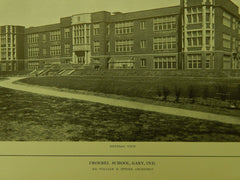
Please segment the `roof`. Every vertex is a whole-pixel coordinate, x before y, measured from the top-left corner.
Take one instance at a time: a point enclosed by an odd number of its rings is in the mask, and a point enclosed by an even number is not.
[[[180,11],[181,7],[179,6],[175,6],[171,7],[167,7],[163,8],[152,9],[141,11],[126,13],[117,13],[116,15],[112,15],[111,18],[111,20],[112,22],[117,21],[122,21],[138,19],[142,19],[155,17],[164,16],[180,14]]]
[[[56,23],[58,24],[53,24],[41,26],[33,27],[26,28],[26,34],[36,33],[50,31],[59,30],[60,28],[60,23]]]

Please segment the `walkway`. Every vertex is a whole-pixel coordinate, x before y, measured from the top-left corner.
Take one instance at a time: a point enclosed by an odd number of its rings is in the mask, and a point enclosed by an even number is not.
[[[236,124],[240,124],[240,117],[235,117],[223,115],[216,114],[189,110],[177,108],[167,107],[156,105],[147,104],[139,102],[109,98],[96,96],[92,95],[79,94],[75,93],[58,91],[59,90],[54,90],[49,88],[36,86],[32,85],[27,85],[13,84],[14,81],[24,78],[22,77],[12,77],[8,79],[0,81],[0,86],[3,87],[12,89],[17,90],[29,92],[38,94],[58,97],[81,100],[86,101],[94,102],[114,106],[128,108],[155,112],[172,115],[188,117],[201,119],[205,120],[216,121],[225,123]]]

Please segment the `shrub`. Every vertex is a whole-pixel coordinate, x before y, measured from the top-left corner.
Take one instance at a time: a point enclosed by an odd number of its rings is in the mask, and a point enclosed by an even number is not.
[[[205,86],[203,90],[202,95],[203,99],[207,99],[209,96],[209,87],[207,86]]]
[[[194,103],[195,101],[196,94],[196,90],[191,84],[188,88],[188,97],[191,101],[191,103]]]
[[[168,97],[170,93],[170,89],[169,91],[168,87],[164,86],[163,89],[163,100],[166,101],[167,101],[167,97]]]
[[[228,86],[224,84],[218,84],[215,86],[217,93],[217,94],[222,101],[226,101],[227,99],[228,93],[227,95],[228,91]]]
[[[162,90],[160,86],[159,85],[156,89],[156,93],[158,97],[161,97],[162,95]]]
[[[180,87],[175,86],[175,102],[177,102],[178,104],[179,100],[182,90]]]

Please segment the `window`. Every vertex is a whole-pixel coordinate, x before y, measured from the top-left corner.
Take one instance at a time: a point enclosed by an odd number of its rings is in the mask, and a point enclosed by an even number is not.
[[[58,29],[57,31],[54,31],[50,32],[50,41],[56,41],[61,40],[61,33]]]
[[[236,25],[237,27],[236,20],[235,18],[232,19],[233,23],[232,21],[232,26],[233,30],[236,30]]]
[[[110,52],[110,42],[108,40],[107,45],[107,52]]]
[[[37,47],[31,47],[33,48],[28,48],[28,57],[39,57],[39,48]]]
[[[99,52],[100,48],[100,42],[98,41],[94,41],[93,45],[94,47],[94,52]]]
[[[206,69],[210,69],[210,68],[211,54],[206,54],[206,60],[205,65]]]
[[[128,21],[130,22],[124,22],[116,23],[115,26],[115,33],[118,34],[129,34],[133,33],[133,29],[134,23],[133,21]]]
[[[99,35],[100,33],[100,24],[94,24],[93,27],[93,35]]]
[[[78,64],[85,64],[85,57],[84,56],[80,56],[79,58],[78,56]]]
[[[231,47],[231,36],[227,34],[223,33],[223,47],[226,48],[230,49]]]
[[[223,24],[228,27],[230,28],[231,26],[231,15],[225,12],[223,12]]]
[[[47,54],[47,50],[45,49],[43,49],[43,56],[46,56]]]
[[[187,15],[188,23],[191,24],[201,23],[202,21],[203,16],[202,13],[202,7],[191,7],[193,8],[188,8],[187,11],[188,12]]]
[[[158,37],[153,39],[153,50],[169,50],[176,49],[176,37],[174,36],[167,36],[163,37]]]
[[[146,40],[141,40],[140,43],[140,47],[142,48],[146,48]]]
[[[43,34],[42,36],[42,40],[45,41],[46,41],[46,34]]]
[[[206,46],[210,46],[210,41],[211,39],[210,34],[211,32],[210,31],[206,31]]]
[[[132,40],[117,40],[115,43],[115,52],[131,52],[133,51],[133,47],[134,41]]]
[[[70,38],[70,29],[69,28],[65,28],[64,31],[64,38]]]
[[[232,39],[232,50],[236,50],[236,38],[234,36]]]
[[[141,21],[140,24],[140,30],[144,30],[145,28],[145,21]]]
[[[56,56],[61,55],[61,46],[59,45],[55,45],[57,46],[51,46],[50,49],[50,55],[52,56]]]
[[[231,56],[229,55],[224,55],[223,58],[223,69],[231,69]]]
[[[163,56],[159,57],[155,57],[154,60],[154,68],[157,69],[176,69],[176,57],[174,56]]]
[[[107,27],[107,35],[111,34],[110,33],[110,24],[108,24]]]
[[[153,26],[155,27],[153,27],[155,32],[159,31],[168,30],[175,30],[176,28],[176,17],[174,16],[164,16],[166,17],[162,17],[154,18],[153,21]]]
[[[69,55],[70,53],[70,44],[65,44],[64,47],[64,51],[65,55]]]
[[[39,39],[39,34],[29,34],[31,35],[27,35],[27,42],[30,44],[34,43],[38,43]]]
[[[28,62],[28,68],[29,70],[38,69],[39,67],[39,62]]]
[[[202,68],[202,61],[201,57],[202,58],[201,54],[191,54],[187,56],[187,68],[190,69],[198,69]]]
[[[82,25],[77,25],[73,26],[73,44],[75,45],[90,44],[90,24],[80,24]]]
[[[141,67],[146,67],[147,61],[146,59],[141,59]]]
[[[202,46],[202,31],[189,31],[188,33],[187,31],[187,36],[188,46],[191,47],[198,47]]]
[[[1,35],[1,45],[5,45],[6,43],[6,36],[5,35]]]

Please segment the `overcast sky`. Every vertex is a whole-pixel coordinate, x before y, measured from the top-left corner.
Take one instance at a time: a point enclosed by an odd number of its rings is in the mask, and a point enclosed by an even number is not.
[[[60,17],[64,17],[82,13],[101,11],[103,10],[112,12],[119,11],[124,12],[128,12],[148,9],[178,5],[179,5],[180,1],[181,0],[120,0],[0,0],[0,25],[22,25],[27,27],[32,26],[37,26],[41,25],[57,23],[60,21]],[[239,6],[240,6],[240,0],[231,0]]]

